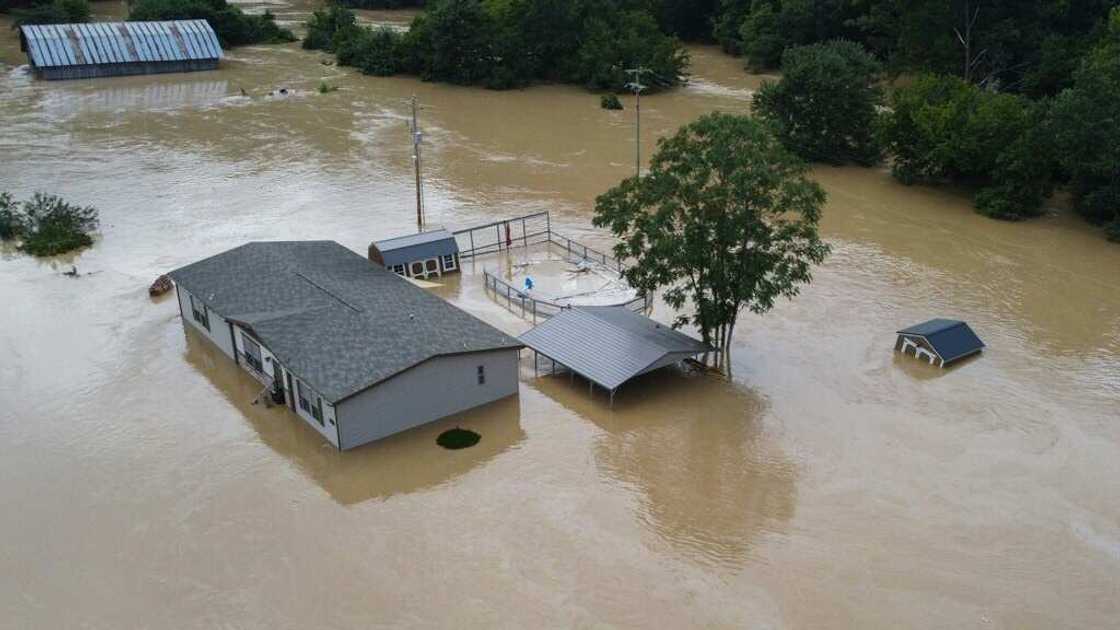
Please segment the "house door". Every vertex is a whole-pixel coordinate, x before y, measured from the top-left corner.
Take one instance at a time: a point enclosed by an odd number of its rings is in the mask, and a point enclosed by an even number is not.
[[[285,370],[286,382],[287,389],[288,395],[288,403],[290,407],[294,412],[296,408],[295,403],[295,398],[293,386],[291,373]]]

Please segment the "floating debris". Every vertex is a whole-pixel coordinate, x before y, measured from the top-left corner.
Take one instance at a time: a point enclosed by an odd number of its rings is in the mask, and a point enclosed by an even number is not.
[[[156,297],[164,294],[171,290],[173,285],[168,275],[165,274],[158,277],[150,286],[148,290],[151,297]]]

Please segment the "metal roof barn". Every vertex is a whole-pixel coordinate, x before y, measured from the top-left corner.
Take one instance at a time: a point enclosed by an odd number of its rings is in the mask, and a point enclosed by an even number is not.
[[[519,337],[520,341],[533,350],[608,390],[613,394],[624,383],[637,376],[712,350],[709,346],[672,328],[621,307],[583,306],[564,310]]]
[[[904,353],[912,352],[916,358],[928,359],[931,364],[936,364],[943,368],[948,364],[980,352],[986,346],[964,321],[937,318],[897,331],[898,337],[895,347],[896,351]]]
[[[135,22],[106,22],[71,24],[29,25],[20,27],[21,49],[25,52],[36,76],[49,80],[90,78],[110,76],[210,70],[216,69],[222,56],[222,50],[214,31],[206,20],[190,20]]]

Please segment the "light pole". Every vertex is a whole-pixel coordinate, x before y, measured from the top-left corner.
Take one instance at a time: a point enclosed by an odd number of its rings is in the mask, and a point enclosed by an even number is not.
[[[422,132],[418,129],[417,114],[417,98],[414,94],[411,99],[411,125],[410,132],[413,149],[413,156],[415,177],[416,197],[416,213],[418,232],[422,232],[424,223],[423,216],[423,207],[421,181],[421,150]]]
[[[641,133],[640,120],[640,98],[641,92],[648,87],[640,82],[643,75],[651,70],[640,66],[639,67],[625,70],[632,78],[625,86],[636,95],[636,125],[635,144],[636,176],[640,178],[641,170],[640,131]]]

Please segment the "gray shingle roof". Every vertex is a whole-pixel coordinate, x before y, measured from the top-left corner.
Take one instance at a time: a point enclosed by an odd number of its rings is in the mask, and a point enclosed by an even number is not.
[[[390,266],[454,254],[460,252],[457,243],[453,235],[444,228],[432,231],[397,237],[376,242],[375,245],[382,254],[386,266]]]
[[[434,356],[523,346],[515,339],[333,241],[252,242],[170,272],[172,279],[218,314],[247,326],[290,370],[334,403]]]
[[[980,351],[985,345],[964,321],[937,318],[900,330],[897,334],[919,336],[925,338],[942,359],[945,364]]]
[[[710,351],[705,344],[665,325],[621,307],[585,306],[562,311],[545,322],[520,336],[520,340],[528,346],[568,367],[605,388],[614,390],[628,380],[649,370],[667,359],[682,358]]]

